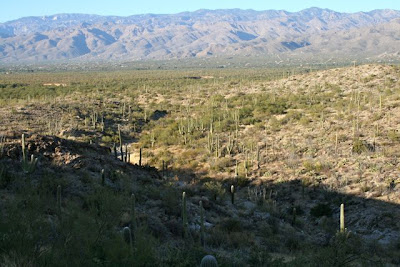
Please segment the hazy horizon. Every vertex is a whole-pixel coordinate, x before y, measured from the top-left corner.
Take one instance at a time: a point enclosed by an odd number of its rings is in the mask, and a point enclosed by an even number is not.
[[[2,12],[0,15],[0,24],[25,17],[50,16],[58,14],[66,14],[70,13],[79,14],[88,14],[106,16],[119,16],[123,17],[127,16],[145,14],[174,14],[184,12],[191,12],[202,9],[216,10],[221,9],[250,9],[258,11],[273,10],[284,10],[290,12],[295,12],[314,7],[332,10],[338,12],[354,13],[359,12],[367,12],[378,9],[389,9],[400,10],[400,2],[396,2],[384,0],[378,2],[374,1],[365,1],[361,4],[342,0],[336,1],[328,1],[312,0],[299,2],[292,0],[287,0],[271,3],[261,3],[257,1],[251,0],[245,3],[238,1],[224,1],[218,2],[207,0],[200,3],[182,2],[174,0],[167,3],[157,0],[146,3],[135,1],[130,1],[124,0],[114,1],[113,4],[99,2],[90,0],[85,2],[74,0],[62,3],[56,3],[52,1],[44,0],[35,1],[33,6],[32,1],[22,0],[7,3],[2,6]]]

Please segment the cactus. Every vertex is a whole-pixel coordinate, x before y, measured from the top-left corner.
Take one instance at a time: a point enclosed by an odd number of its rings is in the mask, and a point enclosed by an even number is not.
[[[59,215],[61,215],[61,185],[58,185],[57,188],[57,207]]]
[[[203,205],[202,201],[199,201],[200,211],[200,238],[201,244],[204,248],[205,246],[205,237],[204,216],[204,212]]]
[[[162,164],[162,177],[165,178],[165,171],[166,173],[165,166],[165,162],[163,159]]]
[[[97,112],[93,111],[92,115],[91,113],[91,118],[93,129],[96,129],[98,117]]]
[[[121,161],[124,161],[124,155],[123,150],[122,139],[120,125],[118,125],[118,130],[119,140],[119,144],[121,156]]]
[[[254,198],[257,203],[258,199],[258,189],[259,188],[255,187],[253,193],[254,191],[254,194],[255,198]]]
[[[230,192],[231,190],[231,201],[233,205],[234,203],[234,198],[235,190],[234,185],[231,185]]]
[[[267,191],[265,187],[264,186],[262,191],[263,197],[263,201],[265,202],[266,201],[266,197]]]
[[[293,210],[292,219],[292,225],[294,226],[296,223],[296,212],[297,214],[296,209],[294,206]]]
[[[207,148],[210,154],[211,153],[213,152],[213,137],[211,133],[209,131],[207,134]]]
[[[230,155],[231,155],[234,145],[234,142],[232,137],[231,136],[231,132],[228,137],[228,142],[226,146],[227,154]]]
[[[218,267],[218,265],[217,261],[215,257],[211,255],[206,255],[206,257],[205,255],[201,261],[200,267]]]
[[[5,137],[1,135],[0,136],[0,158],[4,153],[5,151],[4,146],[5,148],[4,142],[5,144]]]
[[[339,153],[338,152],[338,134],[336,131],[335,140],[335,154]]]
[[[122,233],[123,231],[123,237],[125,241],[129,246],[130,244],[131,249],[133,249],[133,242],[131,229],[128,227],[124,227]]]
[[[184,238],[186,239],[188,236],[188,226],[187,211],[186,196],[186,192],[183,192],[182,197],[182,220],[183,224]]]
[[[273,212],[277,212],[277,204],[276,200],[273,200],[272,203],[272,210]]]
[[[104,117],[102,114],[101,121],[101,132],[105,133],[104,132],[104,129],[105,125],[104,121]]]
[[[346,231],[345,227],[344,216],[344,206],[343,202],[340,206],[340,233],[344,233]]]
[[[131,218],[132,222],[131,224],[132,226],[133,232],[135,232],[137,228],[136,219],[135,202],[136,202],[135,198],[135,194],[133,194],[131,195],[132,201],[132,220]]]
[[[139,153],[139,166],[142,166],[142,148],[140,148]]]
[[[154,132],[151,132],[150,138],[151,144],[151,148],[154,148],[154,145],[156,141],[155,137]]]
[[[104,187],[105,183],[105,172],[103,168],[101,171],[101,183]]]
[[[235,178],[238,178],[239,175],[238,170],[238,162],[236,159],[235,170]]]
[[[27,150],[25,144],[25,136],[26,135],[22,134],[22,152],[23,156],[22,161],[22,167],[23,171],[27,174],[32,173],[34,172],[37,164],[38,159],[31,155],[31,159],[29,160],[28,161],[27,154]]]
[[[249,168],[248,163],[248,153],[246,150],[246,158],[244,162],[245,176],[247,179],[248,175],[248,166]]]
[[[129,162],[128,161],[128,145],[125,145],[125,154],[123,158],[125,163]]]
[[[117,160],[117,152],[116,145],[117,144],[113,143],[113,148],[114,156]]]
[[[220,157],[220,142],[219,135],[216,136],[215,152],[215,157],[218,158]]]

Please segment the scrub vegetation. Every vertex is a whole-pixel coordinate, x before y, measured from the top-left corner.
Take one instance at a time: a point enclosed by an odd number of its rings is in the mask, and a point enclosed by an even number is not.
[[[321,70],[273,68],[239,68],[124,70],[57,71],[9,72],[0,75],[0,266],[200,266],[201,262],[226,266],[394,266],[400,265],[400,194],[399,176],[400,136],[398,124],[400,120],[400,70],[398,66],[373,64]]]

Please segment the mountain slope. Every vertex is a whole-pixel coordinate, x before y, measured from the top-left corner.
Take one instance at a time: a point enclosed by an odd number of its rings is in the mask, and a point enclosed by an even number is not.
[[[397,54],[399,50],[400,11],[390,10],[377,10],[366,13],[341,13],[326,9],[312,8],[293,13],[284,11],[227,10],[201,10],[170,15],[138,15],[126,17],[71,14],[64,14],[42,17],[29,17],[0,24],[0,62],[56,60],[78,59],[87,60],[120,60],[161,59],[229,55],[257,55],[295,52],[315,55],[328,53],[346,55],[372,56],[387,53]]]

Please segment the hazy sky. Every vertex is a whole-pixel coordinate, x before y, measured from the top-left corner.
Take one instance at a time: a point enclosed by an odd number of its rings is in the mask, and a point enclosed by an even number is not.
[[[35,16],[50,15],[60,13],[81,13],[105,15],[115,15],[124,16],[147,13],[163,14],[168,13],[177,13],[185,11],[192,11],[200,9],[212,9],[235,8],[261,10],[276,9],[281,9],[289,11],[296,11],[310,7],[315,7],[328,8],[337,11],[346,12],[369,11],[375,9],[395,9],[400,10],[400,0],[299,0],[206,0],[201,0],[197,1],[189,0],[184,1],[172,0],[150,0],[146,1],[128,0],[110,0],[106,1],[102,0],[4,0],[0,5],[0,22],[3,22],[27,16]]]

